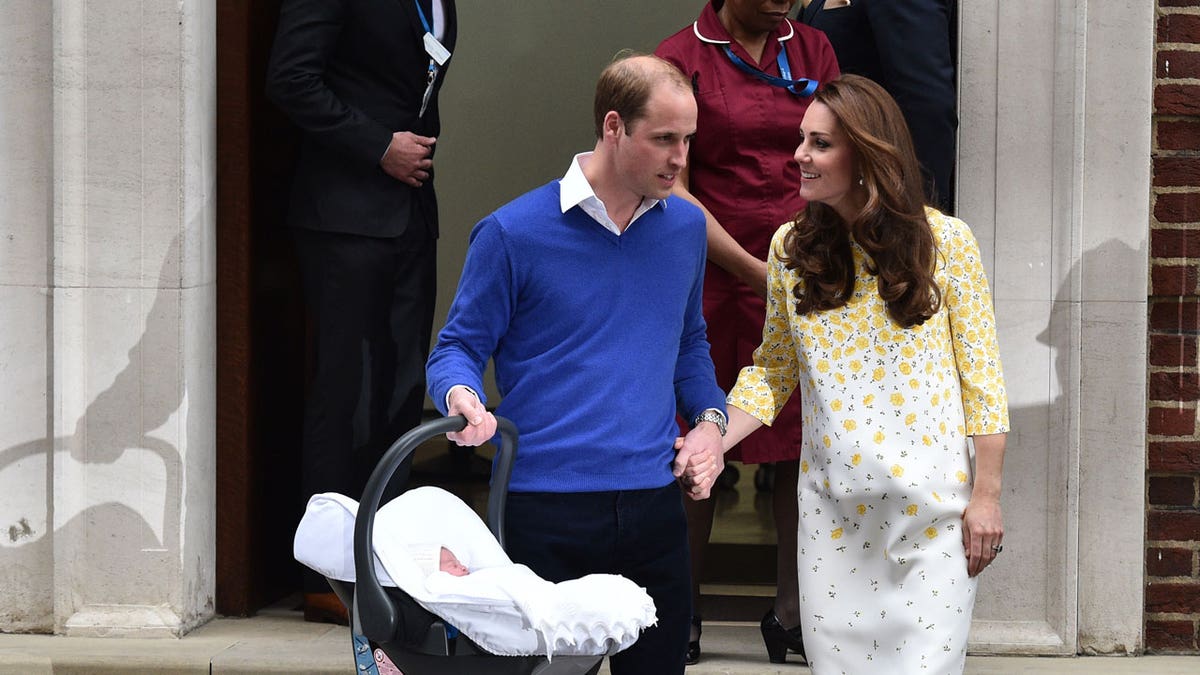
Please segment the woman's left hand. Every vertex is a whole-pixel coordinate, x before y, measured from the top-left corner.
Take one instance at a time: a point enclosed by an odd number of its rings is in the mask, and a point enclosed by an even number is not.
[[[1002,513],[998,498],[977,495],[972,497],[963,514],[963,543],[967,559],[968,575],[974,577],[984,570],[1001,551],[1004,531]]]

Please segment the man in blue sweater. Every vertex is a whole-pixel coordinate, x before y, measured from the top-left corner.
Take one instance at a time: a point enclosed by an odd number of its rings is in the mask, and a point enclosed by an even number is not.
[[[482,377],[488,358],[494,358],[497,384],[503,399],[496,412],[513,420],[522,434],[506,510],[506,543],[511,557],[554,583],[592,573],[622,574],[647,589],[656,602],[659,623],[611,661],[613,675],[682,673],[691,611],[686,524],[677,479],[691,498],[706,498],[719,471],[720,443],[725,421],[723,393],[716,384],[700,303],[706,254],[704,217],[696,207],[669,194],[685,163],[698,112],[690,84],[673,66],[655,57],[637,56],[615,61],[600,75],[594,104],[596,140],[595,151],[577,155],[563,178],[527,193],[488,216],[475,227],[457,294],[426,370],[431,397],[444,413],[467,417],[468,427],[450,438],[462,445],[478,445],[495,435],[495,418],[484,408]],[[677,413],[695,423],[676,454]]]

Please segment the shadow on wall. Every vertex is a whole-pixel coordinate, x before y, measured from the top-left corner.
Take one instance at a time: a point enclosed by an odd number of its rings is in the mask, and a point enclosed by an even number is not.
[[[88,405],[71,435],[37,439],[0,450],[0,532],[0,591],[6,599],[0,607],[0,630],[50,632],[56,628],[55,598],[61,595],[58,622],[64,622],[86,605],[146,605],[174,613],[164,600],[177,597],[182,569],[180,540],[183,465],[179,449],[155,433],[169,422],[187,398],[175,352],[180,346],[178,281],[161,277],[157,289],[88,290],[78,299],[83,312],[95,313],[98,305],[105,318],[94,322],[101,328],[118,332],[122,301],[131,310],[127,326],[144,319],[145,329],[128,352],[128,359],[111,384]],[[84,335],[87,353],[77,382],[63,382],[63,386],[80,386],[91,377],[104,377],[91,350],[104,348]],[[144,316],[136,315],[143,296],[154,291],[154,300]],[[70,594],[65,596],[54,587],[61,583]],[[179,251],[178,237],[168,250]],[[178,436],[168,429],[163,436]]]
[[[975,618],[990,621],[1027,621],[1044,619],[1053,632],[1070,629],[1077,610],[1073,593],[1078,563],[1070,558],[1071,492],[1079,490],[1072,477],[1072,453],[1087,452],[1078,419],[1081,401],[1090,394],[1083,387],[1079,355],[1083,348],[1085,312],[1081,289],[1087,278],[1096,279],[1095,270],[1124,270],[1143,264],[1144,254],[1115,238],[1083,253],[1057,287],[1051,302],[998,300],[998,322],[1010,403],[1010,428],[1006,450],[1004,486],[1005,552],[982,578]],[[1076,635],[1059,635],[1064,644],[1075,644]],[[1103,328],[1086,332],[1103,336]]]

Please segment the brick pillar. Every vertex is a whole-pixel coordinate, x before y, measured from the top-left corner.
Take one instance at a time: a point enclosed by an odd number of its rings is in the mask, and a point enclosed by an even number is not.
[[[1151,652],[1200,652],[1200,431],[1197,427],[1197,403],[1200,398],[1197,340],[1200,328],[1200,83],[1200,0],[1159,0],[1157,32],[1150,271],[1148,468],[1147,483],[1148,509],[1146,548],[1146,645]]]

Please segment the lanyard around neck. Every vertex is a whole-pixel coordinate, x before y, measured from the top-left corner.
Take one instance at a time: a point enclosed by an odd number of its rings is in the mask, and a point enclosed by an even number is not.
[[[776,77],[765,73],[749,64],[734,53],[729,44],[723,44],[722,48],[733,64],[741,70],[773,86],[785,88],[793,94],[803,97],[808,97],[814,94],[819,84],[817,80],[804,78],[793,80],[785,48],[781,44],[777,60],[782,77]]]
[[[426,33],[432,34],[433,32],[431,25],[426,16],[420,4],[419,0],[414,0],[414,4],[416,7],[422,25]]]

